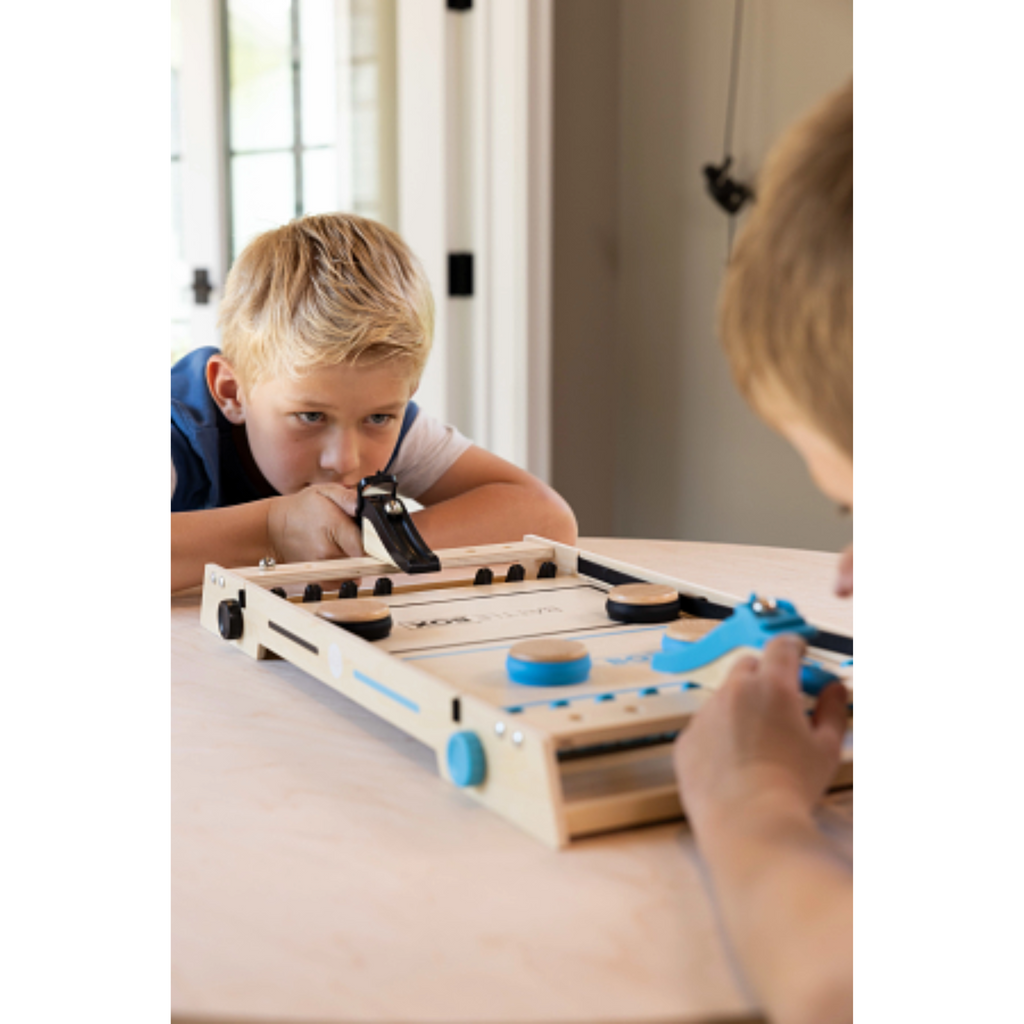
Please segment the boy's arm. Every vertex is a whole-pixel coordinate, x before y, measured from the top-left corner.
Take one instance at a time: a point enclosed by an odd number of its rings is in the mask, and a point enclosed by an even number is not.
[[[296,494],[271,498],[230,507],[190,512],[180,512],[171,514],[172,592],[203,583],[204,566],[210,561],[226,567],[253,566],[268,555],[280,563],[361,556],[363,552],[360,534],[353,520],[357,498],[356,492],[335,483],[309,486]]]
[[[204,566],[211,562],[228,567],[256,565],[269,551],[267,528],[267,512],[271,499],[231,507],[198,511],[171,513],[171,588],[173,592],[202,583]]]
[[[568,544],[576,543],[577,529],[575,517],[568,505],[555,491],[530,474],[482,448],[472,446],[462,454],[437,482],[417,499],[425,508],[411,515],[427,544],[435,549],[521,540],[528,532]]]
[[[739,662],[722,688],[708,701],[677,741],[675,760],[684,807],[709,870],[723,920],[746,975],[773,1024],[824,1024],[852,1021],[852,877],[848,866],[838,857],[816,827],[811,810],[837,769],[846,720],[846,691],[840,684],[824,690],[812,719],[805,714],[797,678],[804,644],[796,637],[782,637],[766,646],[763,659]]]

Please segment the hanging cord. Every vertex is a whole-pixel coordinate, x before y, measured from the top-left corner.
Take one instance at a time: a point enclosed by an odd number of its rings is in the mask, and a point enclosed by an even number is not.
[[[736,0],[735,5],[731,65],[723,148],[723,162],[729,159],[732,148],[732,138],[734,121],[742,27],[743,0]]]
[[[739,63],[741,48],[743,12],[743,0],[735,0],[732,50],[726,116],[723,143],[723,168],[727,168],[731,163],[731,157],[738,83]],[[731,213],[727,218],[727,262],[730,257],[734,239],[736,215]]]
[[[739,60],[742,32],[743,0],[735,0],[733,38],[730,76],[724,137],[723,163],[727,160],[731,160],[732,142],[735,114],[736,96],[738,80]],[[727,261],[731,256],[735,230],[735,216],[731,215],[727,217]]]
[[[738,87],[739,61],[741,49],[743,0],[735,0],[732,51],[723,144],[724,151],[721,166],[707,164],[702,168],[711,198],[727,213],[727,262],[731,254],[734,230],[734,219],[744,204],[753,197],[753,191],[748,186],[731,178],[728,173],[733,159],[731,154]]]

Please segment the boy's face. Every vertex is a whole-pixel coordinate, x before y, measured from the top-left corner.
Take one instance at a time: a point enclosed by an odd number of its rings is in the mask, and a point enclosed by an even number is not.
[[[791,419],[779,423],[777,429],[793,446],[803,458],[814,482],[824,494],[842,508],[852,509],[853,499],[853,470],[852,461],[846,453],[838,449],[832,441],[804,420]]]
[[[251,454],[262,475],[281,495],[293,494],[314,483],[339,483],[353,489],[361,479],[385,469],[397,442],[406,406],[417,384],[404,365],[384,364],[372,366],[343,365],[313,370],[297,380],[282,378],[263,380],[248,392],[240,391],[239,402]]]
[[[853,460],[829,438],[810,422],[791,400],[778,389],[764,390],[758,405],[766,421],[791,443],[804,460],[812,479],[821,491],[841,508],[853,511]],[[853,560],[851,543],[842,554],[835,591],[841,596],[850,596],[853,590]]]

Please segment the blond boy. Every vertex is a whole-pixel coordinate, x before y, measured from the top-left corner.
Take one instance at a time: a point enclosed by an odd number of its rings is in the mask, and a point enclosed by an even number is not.
[[[763,658],[740,663],[676,743],[676,766],[683,802],[709,871],[727,931],[744,970],[770,1020],[783,1024],[827,1024],[852,1020],[852,873],[818,831],[811,811],[837,769],[845,727],[847,695],[839,683],[824,689],[812,718],[805,715],[798,677],[803,641],[784,636],[766,646]],[[720,332],[739,388],[762,417],[796,447],[820,489],[842,507],[853,507],[852,301],[853,217],[853,82],[812,110],[773,150],[759,185],[759,198],[730,263],[722,297]],[[852,594],[852,546],[841,557],[837,593]]]
[[[557,494],[529,474],[480,448],[412,402],[431,347],[434,305],[424,272],[404,241],[380,224],[354,215],[330,214],[303,217],[258,237],[241,253],[228,278],[221,312],[222,350],[200,348],[172,367],[172,591],[200,583],[205,562],[252,566],[268,555],[281,563],[362,555],[361,535],[354,521],[357,483],[382,469],[397,475],[400,492],[424,506],[413,517],[426,543],[434,548],[515,540],[530,532],[573,543],[577,535],[573,512]]]

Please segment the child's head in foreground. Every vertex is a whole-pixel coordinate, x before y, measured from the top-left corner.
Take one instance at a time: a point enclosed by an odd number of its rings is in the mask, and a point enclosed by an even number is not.
[[[293,493],[312,483],[339,482],[348,486],[384,467],[397,441],[406,405],[417,387],[433,341],[433,302],[427,279],[416,257],[394,232],[371,220],[347,213],[306,216],[256,237],[240,255],[229,273],[221,308],[222,354],[211,358],[206,375],[210,390],[227,419],[244,428],[250,452],[264,478],[281,494]]]
[[[722,296],[720,332],[737,384],[754,409],[798,449],[819,488],[840,505],[852,508],[853,468],[853,81],[828,97],[785,134],[771,152],[759,182],[757,202],[730,260]]]

